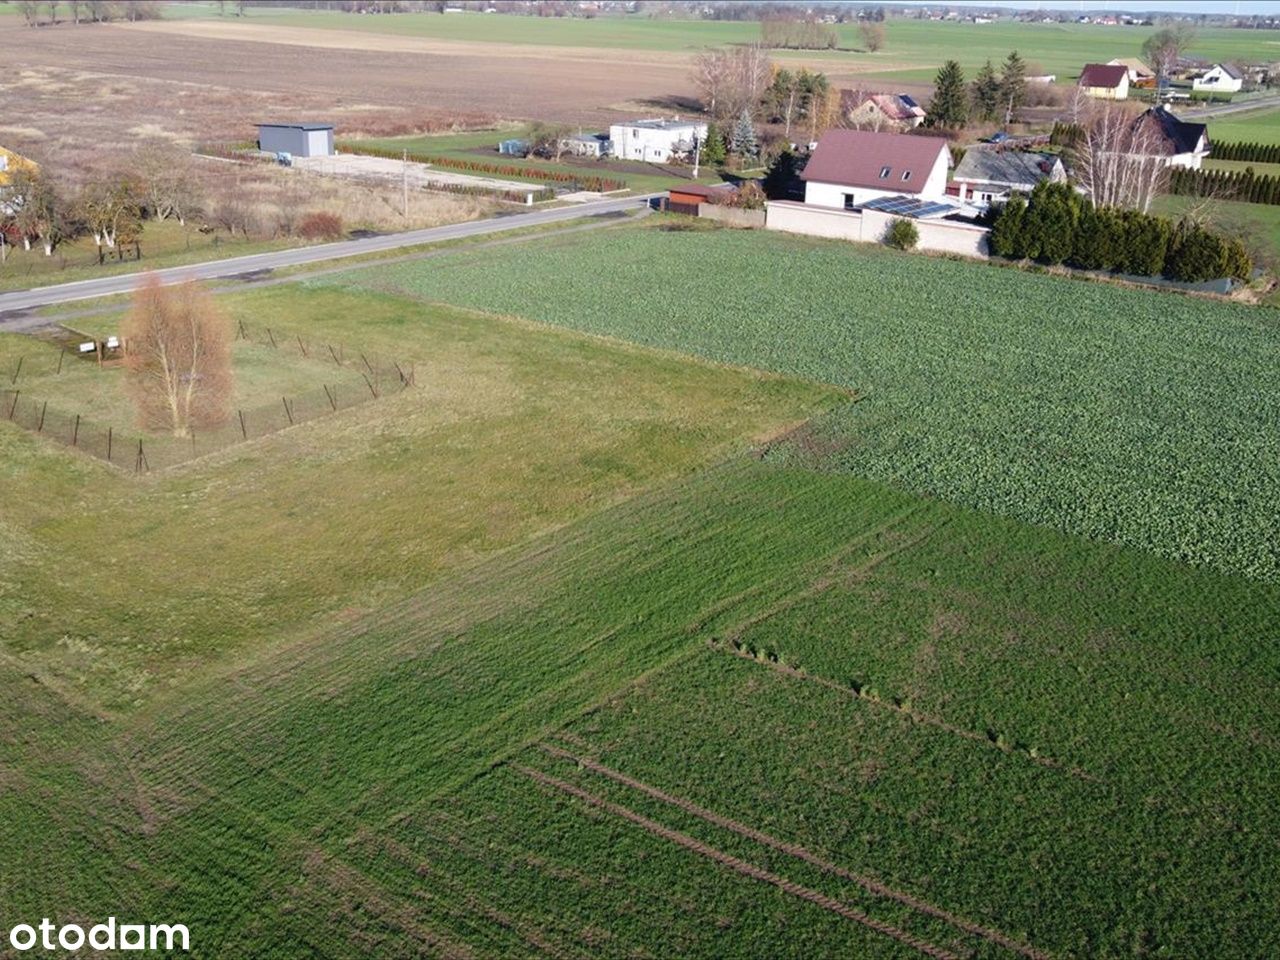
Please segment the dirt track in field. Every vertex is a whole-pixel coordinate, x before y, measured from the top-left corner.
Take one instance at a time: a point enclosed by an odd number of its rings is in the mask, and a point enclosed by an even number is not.
[[[589,805],[613,814],[639,826],[652,834],[707,858],[743,876],[772,885],[785,892],[900,942],[935,960],[960,960],[958,955],[883,921],[878,920],[847,904],[723,852],[679,831],[667,827],[628,808],[599,797],[569,783],[534,769],[517,764],[511,766],[513,770],[545,786],[567,794]]]
[[[911,895],[894,889],[872,877],[854,872],[817,856],[802,846],[781,840],[733,819],[715,813],[688,800],[677,797],[578,753],[544,742],[539,747],[550,756],[566,760],[660,801],[676,807],[705,821],[802,860],[826,872],[848,879],[874,895],[894,900],[922,913],[939,919],[962,931],[979,937],[1035,960],[1049,960],[1048,955],[997,930],[968,920]]]

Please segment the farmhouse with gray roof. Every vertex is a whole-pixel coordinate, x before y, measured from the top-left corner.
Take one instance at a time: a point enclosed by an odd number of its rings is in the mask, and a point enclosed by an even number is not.
[[[1028,193],[1042,180],[1057,182],[1066,180],[1066,173],[1060,158],[1052,154],[985,147],[971,147],[966,152],[954,171],[953,181],[958,189],[958,199],[982,208],[993,202],[1004,202],[1015,192]]]

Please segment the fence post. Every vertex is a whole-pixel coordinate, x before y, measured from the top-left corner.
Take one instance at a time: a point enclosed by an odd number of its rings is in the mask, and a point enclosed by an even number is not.
[[[369,371],[370,375],[376,375],[372,367],[367,359],[363,353],[361,353],[360,356],[366,367]]]
[[[80,415],[76,413],[73,431],[73,447],[78,446],[78,431],[80,423]]]
[[[247,432],[245,424],[245,419],[242,410],[238,410],[239,421],[242,431],[242,438],[247,440]]]
[[[277,344],[270,328],[266,328],[271,345],[273,348],[277,348]]]
[[[297,338],[299,346],[304,358],[308,358],[308,352],[304,343],[300,335]]]
[[[409,382],[404,371],[400,366],[398,362],[392,361],[402,382],[402,386],[408,386]]]
[[[109,426],[108,431],[108,440],[107,447],[108,461],[111,462],[112,458],[113,432],[113,428]]]
[[[8,417],[9,420],[13,420],[16,407],[20,395],[20,391],[14,391],[13,400],[10,409]]]
[[[64,358],[66,353],[66,348],[62,347],[60,350],[57,372],[60,375],[63,365]]]
[[[47,410],[47,400],[42,403],[42,405],[37,432],[38,433],[42,433],[44,423]]]
[[[238,321],[236,340],[243,339],[247,340],[249,339],[242,320]]]
[[[332,408],[335,413],[337,409],[336,398],[334,393],[330,391],[329,386],[325,383],[324,388]]]
[[[337,354],[334,350],[332,345],[327,345],[330,353],[336,365],[342,365]]]
[[[282,403],[286,412],[290,425],[294,425],[294,420],[286,397],[282,397]]]
[[[362,373],[362,377],[365,381],[370,390],[372,395],[375,400],[378,396],[376,389],[373,384],[368,377]]]
[[[18,359],[14,372],[11,378],[11,384],[16,384],[19,375],[26,355],[22,355]]]
[[[141,438],[139,438],[138,443],[137,455],[135,465],[135,473],[140,473],[147,464],[143,449],[143,442]]]

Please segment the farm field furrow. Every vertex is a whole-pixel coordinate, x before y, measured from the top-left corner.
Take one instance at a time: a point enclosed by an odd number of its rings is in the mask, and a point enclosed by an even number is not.
[[[275,958],[299,942],[320,953],[393,953],[429,941],[445,952],[535,954],[541,943],[566,954],[801,955],[823,947],[872,958],[917,955],[914,939],[957,957],[1116,955],[1141,947],[1196,958],[1227,944],[1269,945],[1278,849],[1267,828],[1275,797],[1268,780],[1280,734],[1254,684],[1278,673],[1277,653],[1259,639],[1280,616],[1278,589],[986,516],[837,474],[743,460],[665,485],[439,581],[411,598],[193,680],[117,725],[88,724],[52,710],[49,690],[12,685],[19,736],[4,748],[31,777],[46,777],[48,795],[94,798],[49,808],[7,801],[0,848],[15,848],[23,831],[41,830],[51,863],[73,863],[84,837],[146,867],[57,880],[66,898],[88,913],[125,889],[145,905],[158,895],[197,924],[204,942]],[[103,795],[97,763],[48,747],[72,738],[130,771],[131,791]],[[613,813],[519,770],[535,770],[637,815]],[[1089,701],[1057,737],[1048,718]],[[1020,683],[1005,677],[1033,660],[1046,666]],[[16,910],[51,881],[14,890]],[[601,774],[595,760],[635,782]]]
[[[644,226],[586,240],[566,238],[550,247],[355,271],[316,282],[356,290],[384,290],[484,309],[846,386],[867,396],[814,427],[815,447],[800,458],[1002,515],[1262,579],[1280,581],[1280,533],[1273,505],[1280,497],[1280,398],[1264,388],[1280,336],[1270,314],[1245,307],[870,248],[752,231],[679,232]],[[786,263],[786,269],[762,271],[768,262]]]

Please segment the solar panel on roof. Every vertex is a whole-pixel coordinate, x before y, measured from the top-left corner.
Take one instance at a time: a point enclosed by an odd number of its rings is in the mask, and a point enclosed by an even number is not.
[[[898,216],[904,216],[921,219],[939,216],[954,212],[954,206],[950,204],[923,200],[905,196],[892,196],[873,199],[862,204],[863,208]]]

